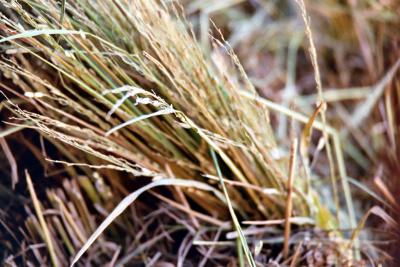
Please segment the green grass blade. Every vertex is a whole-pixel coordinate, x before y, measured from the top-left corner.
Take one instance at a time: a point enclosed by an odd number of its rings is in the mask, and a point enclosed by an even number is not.
[[[226,188],[222,177],[222,173],[218,163],[218,161],[214,150],[211,149],[211,155],[213,159],[215,167],[217,171],[217,174],[220,179],[220,183],[223,189],[223,190],[229,210],[233,222],[237,232],[239,233],[239,237],[241,246],[243,249],[248,262],[251,267],[256,267],[256,265],[247,242],[235,213]],[[239,254],[239,259],[240,257],[240,252]]]
[[[39,30],[35,29],[33,30],[29,30],[16,34],[0,39],[0,43],[5,43],[3,42],[11,41],[24,38],[29,38],[38,36],[43,35],[67,35],[71,34],[80,35],[84,35],[86,34],[82,31],[71,30],[61,29],[41,29]]]

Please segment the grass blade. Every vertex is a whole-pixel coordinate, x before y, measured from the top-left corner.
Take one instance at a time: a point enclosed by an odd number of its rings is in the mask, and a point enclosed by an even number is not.
[[[295,174],[296,167],[297,163],[297,139],[296,137],[293,141],[291,148],[289,168],[289,175],[287,183],[287,200],[285,214],[284,237],[284,244],[283,253],[285,260],[288,256],[289,250],[289,243],[291,227],[290,216],[291,218],[293,204],[292,199],[293,185]]]
[[[215,152],[211,148],[211,153],[217,173],[217,174],[220,179],[220,183],[223,190],[232,220],[234,224],[234,226],[236,230],[239,234],[239,238],[241,246],[243,249],[248,262],[251,267],[256,267],[256,265],[247,242],[235,213],[226,188],[222,177],[222,173],[220,168],[218,162]],[[240,251],[239,253],[239,259],[240,257]]]
[[[140,188],[134,192],[125,197],[118,205],[97,228],[93,234],[89,238],[78,252],[72,261],[71,267],[75,265],[82,256],[90,247],[101,234],[119,215],[123,213],[126,208],[130,205],[143,193],[153,188],[161,186],[174,186],[191,187],[202,190],[217,192],[214,188],[204,183],[196,181],[179,179],[171,178],[166,178],[164,179],[156,180],[149,184]]]
[[[24,38],[30,38],[42,35],[68,35],[72,34],[77,35],[82,35],[86,34],[82,31],[71,30],[61,29],[35,29],[33,30],[29,30],[13,35],[0,39],[0,43],[4,43],[4,42],[16,40]]]
[[[35,192],[31,178],[28,172],[26,170],[25,172],[28,189],[32,199],[33,205],[37,215],[41,227],[43,231],[46,245],[50,255],[51,261],[53,266],[59,266],[59,263],[56,256],[53,244],[51,238],[50,233],[43,215],[43,213],[41,209],[39,200]]]

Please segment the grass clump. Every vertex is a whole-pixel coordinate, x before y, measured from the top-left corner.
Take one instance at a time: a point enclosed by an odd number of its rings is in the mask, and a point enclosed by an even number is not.
[[[41,142],[25,141],[32,153],[40,158],[43,168],[62,169],[62,174],[55,174],[51,185],[27,172],[26,177],[35,212],[26,204],[27,217],[23,231],[25,245],[29,244],[22,259],[33,264],[64,266],[71,264],[86,265],[173,264],[178,266],[214,264],[248,266],[272,264],[294,265],[301,263],[356,265],[368,256],[374,261],[382,258],[382,253],[373,246],[358,242],[358,235],[366,219],[357,227],[342,147],[343,133],[328,125],[316,54],[304,4],[300,1],[312,49],[312,56],[317,78],[319,104],[314,114],[310,116],[260,97],[236,55],[217,29],[217,35],[199,43],[194,30],[184,14],[184,8],[174,2],[147,0],[128,1],[78,0],[64,2],[36,0],[10,1],[0,0],[1,13],[0,44],[4,52],[0,62],[0,68],[5,79],[0,84],[4,97],[3,108],[9,115],[7,126],[33,130]],[[322,174],[314,172],[310,154],[312,129],[318,130],[324,137],[315,151],[330,159],[322,165],[329,170],[325,176],[331,178],[330,183],[322,185],[315,182]],[[284,116],[291,124],[286,142],[278,135],[270,112]],[[375,208],[373,213],[390,221],[384,210]],[[11,264],[21,261],[16,255],[6,261]],[[41,186],[41,194],[34,192]],[[323,194],[323,189],[333,193]],[[322,121],[317,118],[320,112]]]

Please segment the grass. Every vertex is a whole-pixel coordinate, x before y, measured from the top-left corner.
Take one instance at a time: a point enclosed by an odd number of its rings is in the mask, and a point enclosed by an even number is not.
[[[4,167],[14,195],[25,195],[27,187],[32,202],[16,201],[26,210],[14,219],[3,215],[7,231],[15,231],[21,244],[13,244],[5,239],[5,263],[62,266],[147,264],[261,266],[271,263],[287,266],[359,265],[371,260],[374,264],[388,263],[390,258],[378,244],[392,239],[375,231],[382,225],[395,230],[396,205],[389,185],[396,182],[389,173],[398,168],[398,83],[399,51],[394,44],[400,35],[392,25],[400,25],[395,15],[399,6],[373,1],[360,5],[296,0],[286,4],[261,1],[182,1],[182,5],[175,2],[150,0],[88,1],[0,0],[1,91],[4,98],[1,105],[4,128],[0,134],[5,160],[12,168]],[[377,215],[381,220],[365,227],[371,214]],[[365,180],[379,168],[383,169],[378,178]],[[390,152],[383,156],[386,145],[391,144]],[[25,183],[20,172],[27,167]],[[25,224],[19,229],[13,226],[17,221]],[[371,74],[375,62],[378,75]],[[17,153],[20,146],[26,153]]]

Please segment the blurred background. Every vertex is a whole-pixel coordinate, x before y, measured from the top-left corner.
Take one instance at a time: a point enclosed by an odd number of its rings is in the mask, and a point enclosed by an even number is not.
[[[398,207],[400,191],[400,105],[400,1],[396,0],[305,0],[317,53],[322,83],[324,100],[328,103],[326,113],[328,124],[337,129],[342,139],[349,178],[354,191],[355,205],[359,207],[358,218],[364,216],[361,212],[376,204],[382,205],[396,219],[400,219],[398,211],[381,203],[387,203],[392,207]],[[304,21],[296,1],[258,0],[182,0],[185,13],[204,52],[214,56],[220,56],[219,48],[209,39],[226,40],[236,53],[251,81],[262,96],[283,106],[309,116],[316,110],[318,98],[313,69],[310,57],[308,39],[305,33]],[[24,231],[14,234],[8,222],[11,218],[23,222],[28,216],[27,226],[34,228],[35,222],[30,209],[25,207],[29,200],[24,184],[17,184],[16,195],[12,189],[11,178],[16,175],[24,176],[23,171],[28,166],[32,175],[61,176],[69,172],[42,160],[43,151],[51,158],[57,158],[55,144],[47,144],[38,134],[26,131],[1,135],[0,172],[0,240],[6,240],[0,244],[0,257],[7,257],[10,251],[19,251],[20,241]],[[313,170],[321,177],[328,177],[314,183],[329,184],[328,171],[328,160],[324,154],[318,155],[321,134],[314,131],[310,147]],[[282,114],[271,112],[271,121],[279,143],[286,148],[290,146],[290,120]],[[59,190],[60,183],[66,191],[79,192],[77,183],[64,181],[54,183],[54,190],[50,193],[37,186],[38,194],[42,198],[48,197],[56,202],[57,197],[68,198],[77,203],[82,195],[66,195]],[[377,236],[382,235],[384,240],[390,240],[390,246],[383,242],[384,252],[396,259],[400,254],[394,233],[387,237],[384,229],[379,229],[381,220],[371,217],[367,224]],[[104,202],[111,201],[96,211],[104,214],[119,201],[112,201],[107,187],[99,176],[95,185]],[[137,209],[147,210],[147,204],[139,203]],[[110,250],[118,250],[117,244],[109,242]],[[90,187],[83,176],[81,186]],[[18,161],[18,171],[9,163]],[[279,153],[288,154],[287,149],[282,149]],[[322,194],[331,194],[327,188]],[[3,112],[2,120],[9,116]],[[227,55],[221,62],[230,60]],[[132,210],[133,215],[142,212]],[[45,188],[52,188],[51,182]]]
[[[343,147],[348,165],[349,175],[369,185],[377,174],[389,184],[396,183],[398,171],[399,94],[400,24],[400,3],[396,1],[356,1],[309,1],[305,1],[317,53],[323,89],[323,96],[328,105],[327,110],[327,122],[338,130],[346,143]],[[210,35],[219,38],[219,29],[228,43],[233,47],[251,80],[261,95],[275,102],[298,111],[309,116],[314,112],[318,98],[313,69],[309,52],[309,43],[305,33],[304,23],[297,1],[270,1],[254,0],[210,1],[184,1],[189,18],[204,49],[213,53],[209,40]],[[285,116],[272,113],[273,122],[280,142],[290,142],[288,127],[290,123]],[[313,134],[314,148],[318,143],[319,137],[317,132]],[[387,188],[396,189],[392,185]]]

